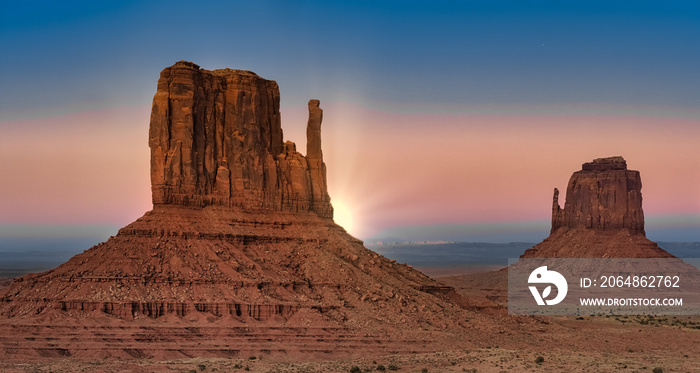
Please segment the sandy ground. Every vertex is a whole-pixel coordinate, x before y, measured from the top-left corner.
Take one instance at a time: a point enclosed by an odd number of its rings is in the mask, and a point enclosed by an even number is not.
[[[4,372],[183,372],[286,372],[290,373],[315,372],[357,372],[356,367],[362,372],[388,371],[412,372],[654,372],[655,367],[667,372],[699,372],[700,368],[697,358],[682,355],[661,357],[633,351],[622,355],[604,353],[588,354],[569,351],[552,351],[540,353],[526,350],[514,350],[497,348],[480,349],[406,355],[397,355],[374,358],[333,360],[298,363],[277,362],[264,356],[251,356],[247,358],[231,359],[203,359],[199,358],[171,361],[133,360],[123,361],[78,361],[67,359],[21,364],[0,363],[0,368]]]
[[[75,358],[49,357],[0,361],[0,372],[246,372],[380,372],[384,371],[413,372],[642,372],[647,373],[670,372],[700,372],[700,316],[584,316],[539,317],[526,324],[518,331],[505,327],[501,330],[489,328],[489,335],[471,336],[456,335],[454,341],[435,352],[425,353],[397,353],[389,354],[368,350],[362,352],[353,357],[341,356],[329,350],[325,355],[312,357],[288,355],[284,356],[261,353],[241,354],[234,358],[190,358],[165,360],[132,358],[99,360]],[[514,319],[504,307],[504,273],[489,272],[446,277],[439,280],[456,287],[459,292],[471,298],[482,298],[484,307],[482,313],[490,315],[496,322]]]

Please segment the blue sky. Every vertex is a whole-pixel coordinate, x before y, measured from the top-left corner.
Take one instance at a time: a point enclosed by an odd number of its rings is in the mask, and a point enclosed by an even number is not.
[[[49,109],[82,102],[90,105],[137,104],[149,99],[153,91],[152,76],[179,59],[193,60],[209,68],[233,66],[250,69],[279,81],[285,97],[330,96],[346,95],[359,100],[388,102],[493,103],[567,103],[573,102],[672,105],[697,107],[700,94],[700,47],[699,3],[678,1],[363,1],[342,2],[282,1],[209,2],[147,1],[98,2],[86,1],[46,2],[3,2],[0,9],[0,43],[3,47],[1,80],[3,87],[0,106],[4,115],[29,115],[24,111],[36,108],[36,102]],[[103,76],[114,76],[105,83]]]

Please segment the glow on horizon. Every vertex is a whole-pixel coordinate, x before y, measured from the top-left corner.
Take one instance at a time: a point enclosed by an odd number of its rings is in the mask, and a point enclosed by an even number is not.
[[[552,191],[555,186],[564,192],[571,173],[580,169],[582,163],[602,156],[621,155],[625,157],[630,168],[642,173],[645,212],[647,216],[700,215],[700,165],[697,160],[700,153],[695,143],[700,134],[700,120],[692,117],[577,114],[497,115],[396,113],[373,110],[345,103],[332,103],[324,106],[324,153],[329,172],[329,187],[332,200],[341,199],[358,221],[350,232],[360,237],[371,237],[391,227],[417,225],[548,220],[550,216]],[[559,202],[564,206],[563,192]]]
[[[519,114],[504,105],[505,114],[440,111],[404,113],[378,110],[349,102],[322,102],[324,111],[323,146],[331,198],[336,210],[336,221],[357,237],[366,238],[395,227],[540,221],[548,221],[553,187],[564,191],[569,177],[582,163],[601,156],[623,155],[629,167],[642,173],[645,216],[700,216],[700,168],[696,138],[700,138],[699,120],[691,116],[647,116],[548,112]],[[148,106],[110,108],[39,119],[1,122],[4,134],[0,142],[0,171],[4,176],[0,182],[1,224],[127,224],[151,208],[147,138]],[[282,106],[282,124],[286,138],[297,142],[298,149],[305,149],[306,105]]]
[[[149,151],[147,146],[149,106],[135,107],[117,107],[13,121],[0,122],[4,134],[0,139],[0,191],[0,224],[11,224],[66,225],[70,224],[105,225],[126,224],[134,220],[150,208]]]

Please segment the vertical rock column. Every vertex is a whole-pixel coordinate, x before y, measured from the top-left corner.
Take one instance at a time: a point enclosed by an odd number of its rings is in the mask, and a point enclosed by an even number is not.
[[[327,216],[332,218],[333,213],[327,189],[326,167],[323,161],[323,155],[321,145],[321,125],[323,117],[323,111],[320,107],[320,100],[313,99],[308,102],[309,118],[307,124],[307,158],[309,169],[312,202],[311,209],[322,216]]]
[[[554,188],[553,202],[552,207],[552,214],[551,229],[550,234],[552,233],[562,225],[562,219],[563,211],[560,206],[558,201],[559,197],[559,190],[556,188]]]

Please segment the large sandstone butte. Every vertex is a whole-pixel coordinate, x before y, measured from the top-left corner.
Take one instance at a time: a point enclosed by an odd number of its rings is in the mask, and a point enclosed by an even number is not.
[[[661,258],[674,257],[645,237],[641,189],[642,185],[639,171],[629,170],[623,157],[599,158],[582,165],[582,169],[573,173],[568,183],[565,206],[561,208],[558,201],[559,191],[555,187],[552,208],[552,224],[550,236],[541,243],[526,251],[521,257],[558,258]]]
[[[162,71],[153,103],[150,132],[153,209],[105,241],[47,272],[22,276],[0,292],[0,355],[15,356],[150,357],[223,356],[242,355],[253,351],[317,353],[421,351],[439,333],[489,328],[458,294],[408,266],[388,259],[369,250],[333,222],[321,148],[322,111],[317,100],[310,100],[306,157],[297,152],[293,142],[282,143],[278,84],[246,71],[228,69],[207,71],[190,62],[180,62]]]

